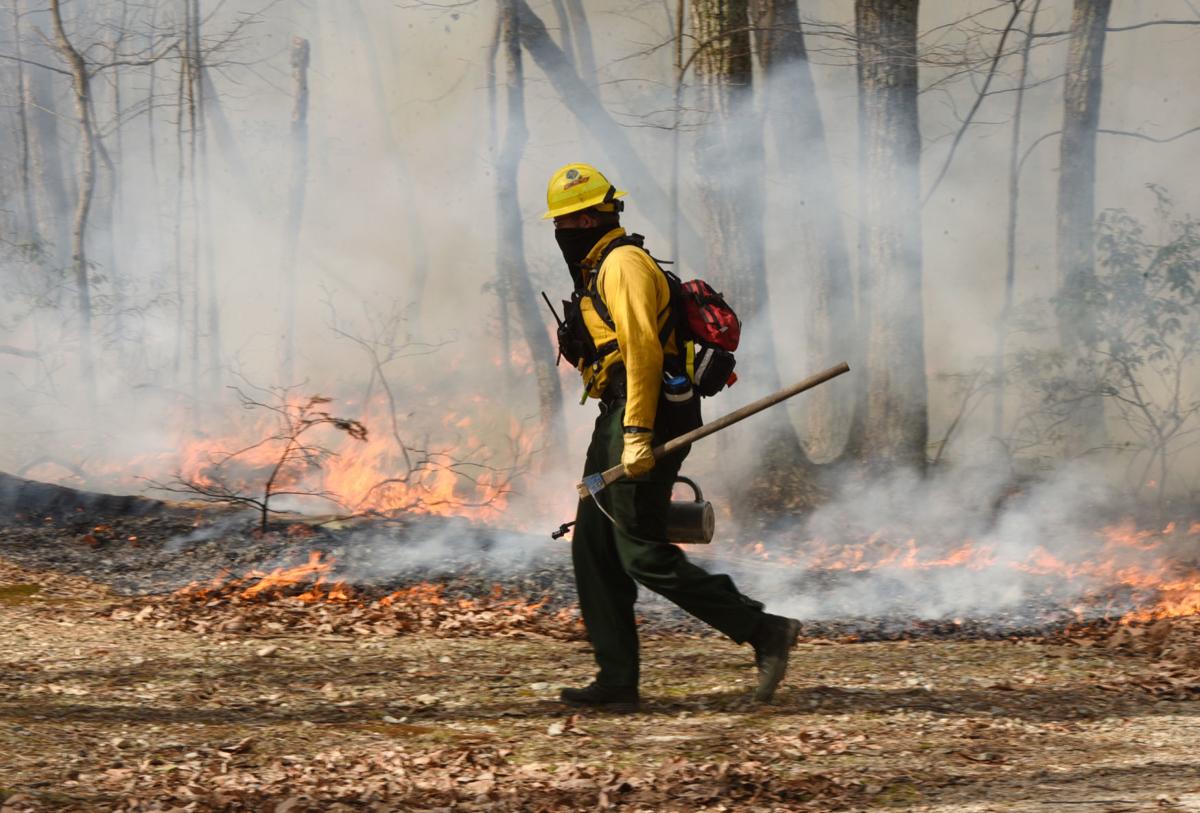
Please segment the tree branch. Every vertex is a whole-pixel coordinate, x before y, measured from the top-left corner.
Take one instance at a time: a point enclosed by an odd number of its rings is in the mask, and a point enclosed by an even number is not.
[[[33,60],[4,53],[0,53],[0,59],[6,59],[12,61],[30,65],[54,72],[66,76],[72,76],[71,72],[67,70]]]
[[[1005,44],[1022,10],[1023,0],[1017,0],[1013,5],[1013,11],[1001,34],[1000,39],[986,75],[985,80],[970,110],[956,133],[941,169],[923,199],[922,205],[927,203],[946,175],[953,160],[958,146],[986,97],[990,85],[995,75],[999,63],[1004,53]]]

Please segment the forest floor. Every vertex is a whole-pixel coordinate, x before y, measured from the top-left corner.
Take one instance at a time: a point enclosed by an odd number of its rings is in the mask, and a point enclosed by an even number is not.
[[[0,560],[0,807],[4,812],[52,810],[237,810],[260,811],[346,810],[943,811],[1200,811],[1198,631],[1189,620],[1081,637],[853,643],[805,640],[794,651],[790,675],[771,705],[750,703],[753,675],[749,650],[718,638],[672,630],[644,635],[643,709],[626,715],[571,711],[554,701],[559,686],[587,682],[592,666],[588,647],[559,615],[525,627],[498,624],[496,611],[474,607],[471,624],[446,638],[445,618],[406,623],[282,600],[254,611],[217,601],[185,603],[118,595],[95,581]]]

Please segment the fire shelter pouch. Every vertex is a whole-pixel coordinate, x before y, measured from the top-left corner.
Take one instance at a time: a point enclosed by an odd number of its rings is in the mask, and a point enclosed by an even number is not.
[[[732,385],[737,377],[734,371],[736,360],[733,353],[717,345],[687,340],[685,344],[685,362],[688,375],[694,385],[696,392],[705,397],[713,396],[728,385]]]

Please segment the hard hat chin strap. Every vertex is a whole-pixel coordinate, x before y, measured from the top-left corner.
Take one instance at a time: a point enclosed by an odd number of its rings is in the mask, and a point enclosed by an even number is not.
[[[601,211],[620,213],[624,210],[624,202],[614,197],[617,190],[615,186],[610,185],[602,202],[594,208]],[[601,208],[603,207],[611,207],[611,209]]]

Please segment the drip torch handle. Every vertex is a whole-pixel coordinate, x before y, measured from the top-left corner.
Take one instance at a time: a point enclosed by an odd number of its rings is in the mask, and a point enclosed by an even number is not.
[[[689,486],[693,491],[695,502],[702,502],[704,499],[702,492],[698,484],[693,480],[687,477],[677,476],[675,481],[678,483],[683,483]]]
[[[746,405],[711,422],[662,444],[652,450],[656,460],[672,453],[682,447],[713,434],[729,426],[805,391],[828,381],[849,371],[849,366],[845,361],[837,365],[801,381],[791,386]],[[623,465],[617,465],[605,471],[589,475],[576,487],[581,498],[593,497],[609,485],[626,477]]]

